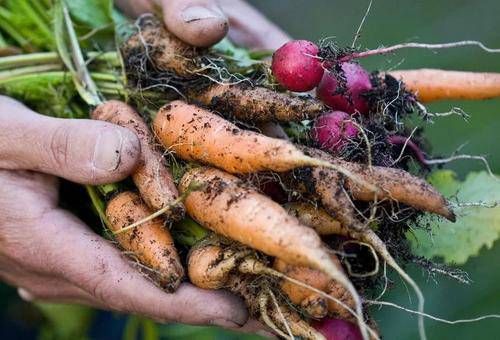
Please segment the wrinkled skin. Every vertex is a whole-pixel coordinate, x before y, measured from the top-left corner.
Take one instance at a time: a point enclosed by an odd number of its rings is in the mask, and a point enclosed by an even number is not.
[[[143,315],[159,321],[179,322],[195,324],[214,324],[246,331],[255,331],[262,328],[254,320],[247,321],[248,315],[241,301],[230,294],[220,291],[205,291],[184,283],[174,294],[166,294],[135,270],[117,248],[96,234],[79,219],[58,206],[58,177],[82,184],[98,184],[114,182],[127,177],[136,166],[140,151],[138,138],[127,129],[101,121],[59,119],[42,117],[16,101],[0,95],[0,280],[18,288],[20,296],[26,300],[79,303],[110,310]],[[230,24],[229,36],[238,43],[252,47],[277,48],[289,38],[285,34],[248,5],[240,1],[221,1],[219,6],[211,0],[165,0],[156,2],[164,8],[166,26],[180,28],[174,31],[182,40],[201,46],[208,46],[223,38]],[[138,15],[152,6],[148,1],[129,1],[119,0],[118,4],[130,15]]]

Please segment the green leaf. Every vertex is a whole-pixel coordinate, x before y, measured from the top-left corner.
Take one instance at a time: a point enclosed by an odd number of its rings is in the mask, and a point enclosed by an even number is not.
[[[476,256],[483,247],[491,248],[493,244],[500,234],[500,205],[496,205],[500,200],[500,181],[485,172],[477,172],[469,173],[464,182],[460,182],[453,171],[447,170],[441,170],[433,173],[428,180],[434,186],[445,196],[458,203],[458,207],[454,209],[458,220],[453,223],[428,215],[424,216],[418,220],[417,225],[430,225],[430,231],[419,229],[413,230],[413,235],[408,236],[412,243],[414,250],[417,254],[428,258],[441,257],[448,264],[464,264],[472,256]],[[480,203],[487,206],[467,206],[463,203]]]

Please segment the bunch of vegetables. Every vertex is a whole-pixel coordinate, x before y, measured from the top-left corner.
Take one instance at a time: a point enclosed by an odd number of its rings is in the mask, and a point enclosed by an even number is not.
[[[0,92],[18,98],[42,113],[71,118],[89,117],[117,124],[134,131],[140,139],[142,157],[139,165],[128,181],[88,188],[89,196],[105,227],[104,232],[137,261],[153,281],[168,292],[173,292],[184,279],[204,289],[226,289],[243,297],[251,314],[284,338],[329,339],[376,339],[381,338],[366,306],[377,302],[368,297],[383,282],[380,261],[394,269],[413,289],[418,299],[419,331],[424,339],[424,298],[418,286],[401,266],[409,261],[449,273],[443,267],[413,254],[407,236],[411,226],[416,228],[424,211],[455,221],[451,203],[421,177],[429,171],[421,130],[412,131],[411,118],[429,121],[433,117],[420,102],[446,98],[481,99],[500,95],[500,75],[424,70],[369,74],[355,59],[395,51],[398,47],[362,52],[330,43],[317,44],[300,40],[287,43],[273,54],[271,64],[266,58],[270,55],[238,49],[226,41],[206,50],[189,46],[168,32],[154,15],[144,15],[132,24],[113,10],[111,1],[6,0],[0,3]],[[316,88],[316,96],[305,93]]]

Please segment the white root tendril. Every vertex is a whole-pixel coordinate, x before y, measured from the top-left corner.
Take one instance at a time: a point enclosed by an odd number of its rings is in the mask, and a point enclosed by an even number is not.
[[[268,297],[266,294],[262,293],[259,297],[259,305],[260,315],[265,324],[280,336],[284,338],[289,338],[289,335],[288,335],[280,330],[269,317],[267,310]],[[293,336],[292,339],[293,340]]]
[[[361,31],[366,19],[368,16],[370,12],[373,1],[374,0],[370,0],[370,1],[363,17],[360,23],[354,36],[353,41],[351,45],[351,48],[354,48],[357,41],[357,40],[360,36]]]
[[[435,49],[443,49],[460,47],[469,46],[476,46],[485,51],[489,53],[500,53],[500,49],[495,49],[485,46],[482,42],[473,40],[466,40],[462,41],[438,44],[418,43],[414,42],[397,44],[392,46],[386,47],[381,47],[376,49],[360,52],[356,52],[341,58],[340,57],[340,61],[347,61],[352,59],[365,57],[374,55],[385,54],[393,52],[397,50],[408,48],[417,48],[434,50]]]
[[[467,319],[449,320],[441,318],[425,313],[409,309],[401,306],[394,303],[385,301],[365,300],[364,302],[368,304],[384,306],[388,306],[403,310],[407,312],[431,319],[440,322],[448,324],[453,324],[470,323],[479,321],[487,319],[500,319],[500,314],[491,314],[480,316],[475,318]]]
[[[292,331],[285,317],[282,312],[277,300],[273,292],[268,288],[268,293],[279,315],[282,320],[283,325],[285,326],[286,330],[289,335],[291,340],[295,339],[294,338]]]

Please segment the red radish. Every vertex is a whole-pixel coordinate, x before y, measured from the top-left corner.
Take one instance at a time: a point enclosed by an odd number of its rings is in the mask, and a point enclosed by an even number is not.
[[[319,116],[314,123],[311,132],[313,140],[320,146],[320,148],[333,154],[338,154],[347,144],[348,140],[356,137],[359,132],[358,128],[352,121],[352,117],[345,112],[339,111],[332,111]]]
[[[352,323],[341,319],[327,318],[313,324],[314,328],[324,335],[327,340],[361,340],[363,339],[360,331],[358,327]]]
[[[295,40],[286,43],[273,53],[271,69],[274,76],[282,86],[289,90],[297,92],[304,92],[309,91],[316,87],[320,82],[324,72],[320,59],[317,57],[319,50],[318,46],[311,42],[306,40]]]
[[[341,64],[341,70],[340,74],[336,75],[330,72],[325,72],[321,81],[317,89],[317,97],[334,110],[341,110],[351,114],[355,112],[367,113],[369,108],[367,100],[363,96],[364,93],[372,89],[369,73],[363,67],[356,63],[346,62]]]

